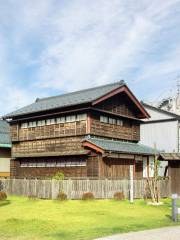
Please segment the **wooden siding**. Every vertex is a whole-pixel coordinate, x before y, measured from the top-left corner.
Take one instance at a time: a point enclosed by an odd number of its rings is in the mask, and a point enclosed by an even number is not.
[[[180,195],[180,162],[178,161],[169,161],[169,174],[171,181],[171,185],[172,193],[176,193]]]
[[[108,158],[104,158],[100,160],[100,177],[115,178],[129,178],[129,166],[132,165],[134,166],[134,178],[137,179],[142,179],[143,177],[143,161],[140,161],[136,162],[132,159],[128,159]]]
[[[87,177],[99,177],[99,162],[100,156],[98,155],[96,156],[89,156],[87,162]]]
[[[123,140],[135,141],[136,142],[140,140],[140,127],[139,123],[134,122],[130,120],[123,120],[123,126],[112,124],[100,122],[100,114],[97,114],[93,113],[91,119],[91,129],[90,133],[93,135],[106,137]]]
[[[142,179],[143,177],[143,161],[136,161],[135,164],[135,178],[138,179]]]
[[[101,177],[110,178],[129,178],[129,165],[132,164],[132,165],[134,164],[134,160],[123,159],[119,159],[115,158],[116,159],[110,158],[103,158],[105,159],[101,159],[100,166],[100,175]]]
[[[40,140],[28,141],[13,143],[12,150],[12,158],[25,155],[26,157],[26,154],[44,153],[44,154],[56,152],[63,152],[67,154],[71,155],[71,152],[78,151],[84,151],[84,148],[82,147],[81,140],[84,138],[82,137],[67,137],[63,138],[49,139]]]
[[[54,176],[57,172],[61,172],[64,173],[65,177],[86,177],[87,175],[87,170],[86,166],[78,166],[72,167],[74,166],[68,167],[21,167],[20,164],[21,159],[17,159],[15,160],[11,160],[11,177],[26,178],[48,178]],[[43,159],[44,161],[59,160],[63,161],[76,160],[82,160],[87,158],[84,156],[68,156],[66,157],[53,157],[49,158],[45,157]],[[33,158],[29,161],[33,160],[37,160],[37,158]]]
[[[97,104],[96,107],[96,108],[100,108],[100,109],[108,111],[113,113],[127,116],[132,117],[138,118],[138,113],[136,109],[136,107],[134,107],[132,101],[124,94],[119,94],[106,100],[101,103]]]
[[[87,130],[87,121],[85,120],[81,120],[83,121],[70,122],[48,125],[34,127],[26,128],[22,128],[17,124],[15,124],[11,125],[11,135],[12,141],[22,141],[39,139],[52,138],[58,137],[73,136],[86,134]]]

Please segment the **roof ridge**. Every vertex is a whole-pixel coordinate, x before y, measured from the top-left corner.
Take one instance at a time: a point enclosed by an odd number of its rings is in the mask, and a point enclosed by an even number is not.
[[[164,109],[162,109],[158,107],[152,105],[142,101],[140,102],[145,106],[149,107],[160,112],[167,113],[165,114],[169,115],[173,117],[180,118],[180,115],[177,114],[170,111],[168,111]]]
[[[138,142],[138,143],[126,141],[120,140],[106,139],[102,138],[92,137],[90,136],[89,138],[85,138],[85,140],[88,140],[86,141],[93,139],[98,140],[102,141],[100,140],[111,142],[120,142],[125,144],[129,143],[127,144],[136,145],[147,147],[153,149],[155,148],[151,147],[145,145]]]
[[[118,85],[120,86],[126,83],[125,82],[124,80],[123,80],[122,80],[112,83],[107,84],[98,86],[85,89],[75,91],[71,92],[69,92],[62,94],[54,96],[47,97],[43,98],[37,98],[35,102],[40,102],[42,101],[51,99],[59,97],[64,96],[70,95],[74,93],[79,93],[84,92],[89,90],[93,90],[108,86]]]

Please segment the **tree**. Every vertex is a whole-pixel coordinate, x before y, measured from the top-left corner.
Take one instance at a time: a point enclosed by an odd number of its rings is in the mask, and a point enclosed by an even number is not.
[[[154,150],[155,148],[154,161],[154,166],[153,168],[154,172],[154,176],[152,177],[148,177],[147,179],[148,189],[150,193],[151,199],[153,203],[159,203],[160,196],[159,183],[158,185],[159,181],[159,177],[158,173],[159,167],[159,163],[157,153],[156,146],[155,144]]]

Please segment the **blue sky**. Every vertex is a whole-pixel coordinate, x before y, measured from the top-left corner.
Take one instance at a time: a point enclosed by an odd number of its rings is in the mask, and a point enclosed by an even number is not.
[[[55,0],[0,0],[0,86],[1,90],[0,99],[0,116],[30,103],[38,97],[50,96],[66,92],[113,82],[124,79],[138,98],[148,101],[154,101],[168,95],[170,91],[174,91],[177,77],[180,76],[180,0],[110,0],[72,0],[67,1]]]

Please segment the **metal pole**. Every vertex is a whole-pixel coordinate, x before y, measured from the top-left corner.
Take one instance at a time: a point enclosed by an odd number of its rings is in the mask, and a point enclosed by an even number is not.
[[[178,195],[176,194],[172,194],[172,219],[174,222],[178,222],[178,207],[177,203],[178,199]]]

